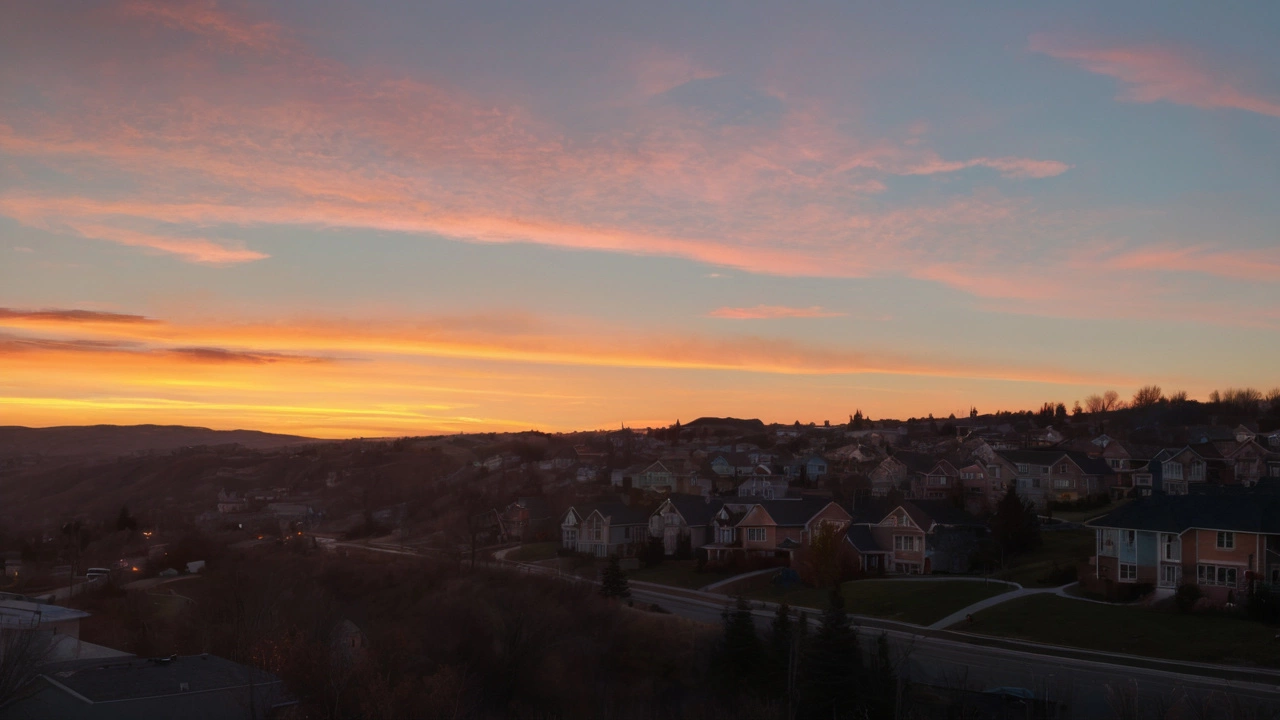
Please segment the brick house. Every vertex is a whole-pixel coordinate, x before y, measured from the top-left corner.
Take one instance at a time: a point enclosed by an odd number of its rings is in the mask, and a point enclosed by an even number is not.
[[[1252,581],[1280,584],[1280,496],[1232,493],[1150,497],[1138,499],[1091,523],[1096,535],[1096,553],[1092,565],[1092,585],[1102,590],[1110,589],[1119,584],[1150,583],[1162,595],[1168,595],[1184,583],[1198,585],[1206,598],[1215,605],[1242,601]]]
[[[918,474],[926,474],[938,464],[934,457],[914,452],[900,451],[882,461],[870,474],[873,497],[886,497],[892,489],[896,488],[906,493],[910,488],[911,478]]]

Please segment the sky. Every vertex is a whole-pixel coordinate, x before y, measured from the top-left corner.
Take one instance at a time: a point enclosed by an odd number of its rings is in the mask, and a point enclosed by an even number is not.
[[[658,425],[709,415],[840,423],[857,409],[874,418],[1033,408],[1114,388],[1124,395],[1149,382],[1202,397],[1215,388],[1280,386],[1280,3],[874,3],[541,3],[139,0],[10,2],[0,27],[0,425],[183,424],[342,437]]]

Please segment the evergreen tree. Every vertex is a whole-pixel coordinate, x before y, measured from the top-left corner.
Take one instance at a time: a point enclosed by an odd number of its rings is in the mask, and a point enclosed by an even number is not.
[[[803,660],[801,678],[801,717],[819,719],[850,717],[854,710],[859,696],[857,684],[862,672],[856,632],[851,626],[845,608],[844,600],[837,585],[830,593],[829,607],[822,613],[820,626],[809,642]]]
[[[1015,484],[1011,484],[999,504],[995,514],[990,523],[993,539],[1005,553],[1012,555],[1036,548],[1041,544],[1039,521],[1033,505],[1019,496]]]
[[[607,598],[628,599],[631,594],[626,574],[621,568],[617,556],[611,556],[608,564],[602,574],[600,594]]]
[[[898,686],[898,679],[890,655],[887,633],[881,633],[877,639],[875,656],[869,673],[866,691],[864,695],[865,715],[870,718],[896,718],[896,710],[900,697]]]
[[[716,676],[721,689],[728,693],[758,690],[757,682],[763,669],[762,646],[756,631],[754,620],[749,603],[744,597],[738,597],[732,609],[726,607],[722,614],[724,626],[724,635],[716,664]]]
[[[767,657],[768,665],[767,682],[773,698],[783,698],[788,695],[793,666],[796,657],[795,648],[796,633],[791,616],[791,610],[785,602],[778,606],[769,632]]]

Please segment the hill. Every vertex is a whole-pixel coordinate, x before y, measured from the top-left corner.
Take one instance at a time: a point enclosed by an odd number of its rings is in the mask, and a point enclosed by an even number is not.
[[[764,430],[764,423],[758,419],[740,419],[728,417],[723,418],[713,417],[701,417],[688,423],[684,427],[688,429],[705,429],[745,433],[760,432]]]
[[[246,430],[221,431],[198,427],[150,425],[125,426],[99,425],[38,428],[16,426],[0,426],[0,457],[40,455],[45,456],[110,457],[148,451],[163,451],[197,446],[238,445],[251,449],[264,449],[313,442],[311,438]]]

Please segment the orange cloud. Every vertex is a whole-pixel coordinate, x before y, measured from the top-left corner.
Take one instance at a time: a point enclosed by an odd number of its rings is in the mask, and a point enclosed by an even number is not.
[[[1102,47],[1074,44],[1050,35],[1038,34],[1030,37],[1030,50],[1073,63],[1090,72],[1113,77],[1122,83],[1121,100],[1139,103],[1151,103],[1163,101],[1206,109],[1215,108],[1236,109],[1280,118],[1280,99],[1242,90],[1226,77],[1205,67],[1189,54],[1165,47],[1150,45],[1127,47]]]
[[[70,310],[57,309],[26,311],[0,307],[0,323],[22,322],[35,324],[100,323],[154,323],[158,321],[139,315],[74,309]]]
[[[792,318],[826,318],[847,316],[847,313],[828,311],[819,306],[814,306],[803,308],[780,306],[757,305],[753,307],[722,307],[708,313],[707,317],[727,319],[769,319]]]

